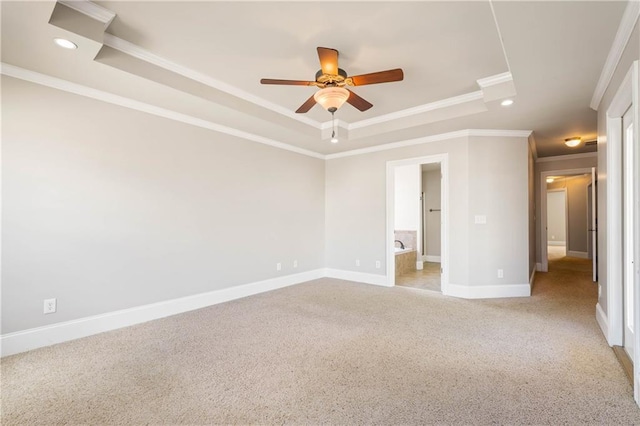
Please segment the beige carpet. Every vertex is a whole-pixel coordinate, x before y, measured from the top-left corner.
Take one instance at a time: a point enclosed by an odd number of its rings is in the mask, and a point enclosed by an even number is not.
[[[634,404],[631,388],[611,349],[607,346],[594,320],[596,289],[586,272],[560,270],[537,276],[533,297],[482,301],[459,300],[428,292],[403,288],[385,288],[330,279],[324,279],[84,339],[2,359],[2,424],[327,424],[640,424],[640,409]]]

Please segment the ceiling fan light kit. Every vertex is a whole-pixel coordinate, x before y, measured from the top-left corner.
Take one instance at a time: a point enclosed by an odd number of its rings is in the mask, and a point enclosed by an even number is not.
[[[326,87],[316,92],[313,97],[315,101],[327,110],[332,113],[331,108],[334,112],[338,109],[346,102],[349,97],[349,91],[341,87]]]
[[[316,47],[321,67],[315,76],[315,81],[272,79],[260,79],[261,84],[280,85],[313,86],[320,88],[316,93],[309,98],[297,109],[295,113],[306,113],[317,103],[328,111],[333,115],[345,102],[350,104],[360,111],[369,110],[373,105],[344,86],[357,86],[398,81],[402,81],[404,77],[403,70],[399,68],[355,76],[350,76],[342,69],[338,67],[338,50],[322,47]],[[336,143],[335,130],[335,124],[331,142]]]

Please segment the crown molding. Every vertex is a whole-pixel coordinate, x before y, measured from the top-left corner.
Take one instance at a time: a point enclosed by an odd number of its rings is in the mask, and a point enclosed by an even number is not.
[[[527,130],[508,130],[486,129],[469,129],[462,130],[424,137],[370,147],[352,150],[339,153],[326,155],[324,159],[328,160],[353,156],[394,149],[453,139],[465,137],[513,137],[526,138],[530,136],[533,131]]]
[[[88,0],[58,0],[57,2],[69,8],[79,12],[93,19],[103,23],[107,28],[116,16],[116,13],[110,10],[96,4]]]
[[[440,141],[464,137],[509,137],[528,138],[533,132],[528,130],[472,129],[456,131],[365,148],[325,155],[237,129],[135,100],[54,77],[4,63],[0,63],[0,74],[78,95],[176,121],[262,144],[319,159],[325,160],[353,156]],[[584,156],[588,154],[577,154],[574,156]],[[573,156],[561,156],[566,159]]]
[[[602,70],[589,107],[597,111],[619,63],[632,34],[633,30],[640,15],[640,1],[629,0],[608,55]]]
[[[483,89],[489,87],[505,83],[512,82],[513,80],[512,74],[509,72],[499,74],[477,80],[478,86]]]
[[[597,157],[597,152],[588,152],[590,153],[585,153],[571,154],[555,156],[545,157],[541,157],[536,160],[536,163],[552,162],[557,161],[570,160],[575,159],[588,158]]]
[[[321,123],[296,113],[276,104],[242,90],[236,87],[218,80],[159,56],[139,46],[110,34],[104,33],[104,45],[112,48],[134,57],[208,86],[257,105],[321,130]]]
[[[156,66],[248,102],[277,113],[322,131],[332,127],[331,121],[321,122],[312,119],[300,114],[229,84],[155,54],[135,44],[105,32],[103,36],[103,44],[132,57]],[[425,104],[351,123],[338,120],[335,125],[348,131],[417,115],[436,110],[481,100],[488,101],[485,93],[481,90]],[[116,15],[114,12],[97,5],[88,0],[58,0],[58,2],[104,23],[106,28]],[[510,71],[497,75],[477,80],[481,89],[513,81]]]
[[[320,159],[325,159],[324,155],[258,135],[243,131],[202,119],[117,95],[71,82],[4,63],[0,63],[0,73],[7,76],[16,78],[71,93],[161,117],[188,124],[258,143]]]
[[[395,120],[408,117],[426,112],[444,108],[457,105],[482,99],[484,94],[480,91],[470,93],[453,97],[430,103],[421,105],[387,114],[382,115],[368,119],[358,121],[349,124],[348,130],[356,129]]]

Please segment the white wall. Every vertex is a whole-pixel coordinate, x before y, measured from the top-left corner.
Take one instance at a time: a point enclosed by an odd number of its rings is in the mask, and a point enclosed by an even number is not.
[[[2,77],[2,267],[2,334],[234,286],[280,276],[324,267],[324,216],[325,166],[324,161],[228,136],[7,77]],[[56,297],[59,312],[43,316],[43,299]],[[282,271],[276,271],[276,262],[282,262]],[[291,264],[297,259],[299,266],[295,271]]]
[[[421,204],[420,200],[421,186],[421,171],[419,165],[408,165],[395,168],[395,230],[405,230],[418,231],[420,227],[420,214]]]
[[[385,232],[386,162],[391,161],[447,153],[449,158],[449,264],[449,283],[465,286],[520,284],[528,283],[528,243],[527,138],[464,137],[360,155],[335,158],[327,161],[326,216],[326,267],[338,269],[384,275],[386,270],[374,268],[376,259],[385,265]],[[475,214],[487,215],[487,225],[480,226],[473,223]],[[499,266],[504,269],[504,278],[498,280],[496,270]],[[361,259],[361,267],[355,267],[355,259]]]
[[[566,201],[567,203],[566,192],[563,190],[548,190],[547,195],[547,240],[549,245],[566,245],[567,241],[566,240]]]
[[[451,270],[450,280],[466,283],[468,274],[467,237],[467,211],[468,175],[467,152],[468,138],[455,139],[359,155],[331,159],[326,161],[326,260],[328,268],[382,275],[386,275],[386,162],[443,153],[449,153],[450,191],[452,205],[460,208],[452,208],[451,221],[459,224],[454,228],[450,226],[450,240],[451,262],[457,266]],[[355,259],[360,259],[361,263],[360,267],[355,267]],[[375,268],[375,263],[378,259],[381,263],[381,268]]]
[[[469,144],[469,212],[467,220],[469,224],[469,285],[491,285],[522,284],[529,283],[528,262],[529,253],[528,234],[528,140],[523,138],[472,138]],[[486,224],[475,224],[474,220],[477,215],[486,216]],[[504,278],[497,278],[497,269],[503,269]]]

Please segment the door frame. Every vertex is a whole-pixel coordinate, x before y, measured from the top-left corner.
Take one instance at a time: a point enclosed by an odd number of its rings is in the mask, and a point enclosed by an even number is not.
[[[541,259],[539,272],[548,272],[548,254],[547,221],[547,185],[546,181],[547,177],[556,175],[591,174],[593,168],[589,167],[587,168],[565,169],[558,170],[542,171],[541,174],[539,183],[541,196],[540,203],[540,219],[541,227],[540,231]],[[569,224],[567,218],[567,254],[568,252],[568,234]],[[567,195],[567,203],[568,201],[568,193]],[[567,208],[567,215],[568,213],[568,206]]]
[[[395,253],[394,249],[395,209],[395,168],[401,166],[440,163],[442,176],[441,183],[441,266],[442,270],[441,277],[441,293],[446,295],[448,291],[449,275],[449,205],[448,154],[439,154],[393,161],[388,161],[386,168],[386,214],[387,218],[386,231],[386,265],[387,275],[386,280],[388,286],[395,286]]]
[[[606,143],[606,189],[607,193],[606,202],[606,260],[607,331],[606,337],[609,345],[623,346],[624,318],[622,274],[622,246],[623,242],[622,231],[622,175],[613,171],[620,171],[622,158],[622,117],[629,107],[633,106],[634,140],[638,141],[639,114],[638,96],[638,61],[635,60],[618,89],[606,113],[607,128]],[[635,401],[640,404],[640,291],[635,291],[633,305],[635,338],[633,343],[635,348],[633,362],[635,367],[633,382]],[[636,205],[634,209],[634,228],[640,229],[639,209],[637,204],[640,196],[638,181],[640,174],[640,162],[636,156],[633,167],[635,185],[634,194]],[[634,239],[634,261],[636,271],[634,279],[634,289],[640,287],[640,252],[639,254],[640,238],[635,232]],[[598,302],[597,309],[602,310]]]

